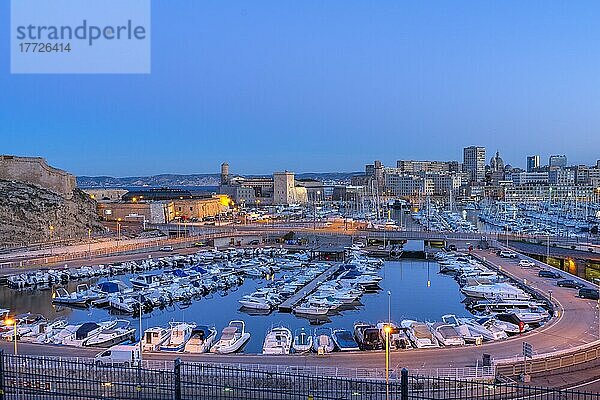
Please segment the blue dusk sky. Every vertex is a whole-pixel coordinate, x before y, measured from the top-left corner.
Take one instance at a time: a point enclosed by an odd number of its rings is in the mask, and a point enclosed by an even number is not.
[[[567,154],[570,163],[594,164],[600,153],[600,2],[596,1],[376,1],[249,1],[157,0],[152,2],[152,73],[147,75],[11,75],[9,53],[9,0],[0,1],[0,153],[46,157],[50,163],[78,175],[130,176],[163,173],[216,173],[222,160],[230,162],[232,173],[269,173],[275,170],[314,171],[357,171],[376,158],[391,166],[398,159],[461,159],[464,145],[481,145],[488,148],[488,160],[497,149],[511,165],[524,166],[527,154],[540,154],[545,163],[549,154]]]

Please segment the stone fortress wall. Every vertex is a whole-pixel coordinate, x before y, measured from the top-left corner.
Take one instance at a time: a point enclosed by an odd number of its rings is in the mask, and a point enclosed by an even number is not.
[[[49,190],[66,198],[71,198],[76,187],[76,177],[66,172],[48,165],[44,158],[38,157],[23,157],[7,155],[0,155],[0,179],[28,183]]]

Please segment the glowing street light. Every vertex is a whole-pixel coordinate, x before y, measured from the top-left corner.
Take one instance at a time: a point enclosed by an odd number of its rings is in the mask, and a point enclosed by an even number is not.
[[[385,338],[387,339],[385,340],[386,344],[385,353],[385,362],[386,382],[386,400],[389,400],[389,338],[391,331],[391,327],[389,323],[384,326]]]
[[[17,355],[17,327],[18,321],[14,318],[9,317],[4,320],[5,325],[8,326],[14,326],[13,340],[14,342],[14,354]]]

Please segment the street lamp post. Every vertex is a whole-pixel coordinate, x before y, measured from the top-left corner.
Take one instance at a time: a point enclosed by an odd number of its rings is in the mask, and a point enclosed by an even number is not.
[[[121,230],[121,218],[118,218],[117,221],[117,246],[118,246],[120,242]]]
[[[88,255],[90,259],[91,257],[91,228],[88,228]]]
[[[389,400],[389,336],[391,331],[391,327],[389,324],[385,325],[384,329],[386,340],[385,339],[386,344],[385,353],[385,361],[386,383],[386,400]]]
[[[387,292],[388,296],[388,324],[391,324],[391,291],[389,291]]]
[[[53,245],[52,240],[53,242],[53,236],[54,226],[52,225],[49,226],[50,236],[50,249],[51,257],[53,254]]]
[[[4,322],[6,326],[13,326],[14,328],[13,338],[14,346],[14,355],[18,355],[17,340],[17,328],[18,322],[16,318],[12,318],[8,317],[10,318],[5,319]]]

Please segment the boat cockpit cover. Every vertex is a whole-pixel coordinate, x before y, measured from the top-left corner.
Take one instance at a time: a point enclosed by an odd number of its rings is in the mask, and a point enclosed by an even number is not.
[[[228,340],[233,339],[235,335],[238,330],[237,328],[232,326],[227,326],[229,327],[224,328],[222,334],[222,339],[224,340]]]
[[[75,339],[77,340],[81,340],[86,338],[90,332],[98,328],[100,326],[96,323],[92,322],[88,322],[83,324],[79,327],[75,333]]]
[[[108,293],[116,293],[120,292],[120,288],[118,284],[116,282],[108,281],[107,282],[103,282],[98,284],[99,289],[103,292]]]

